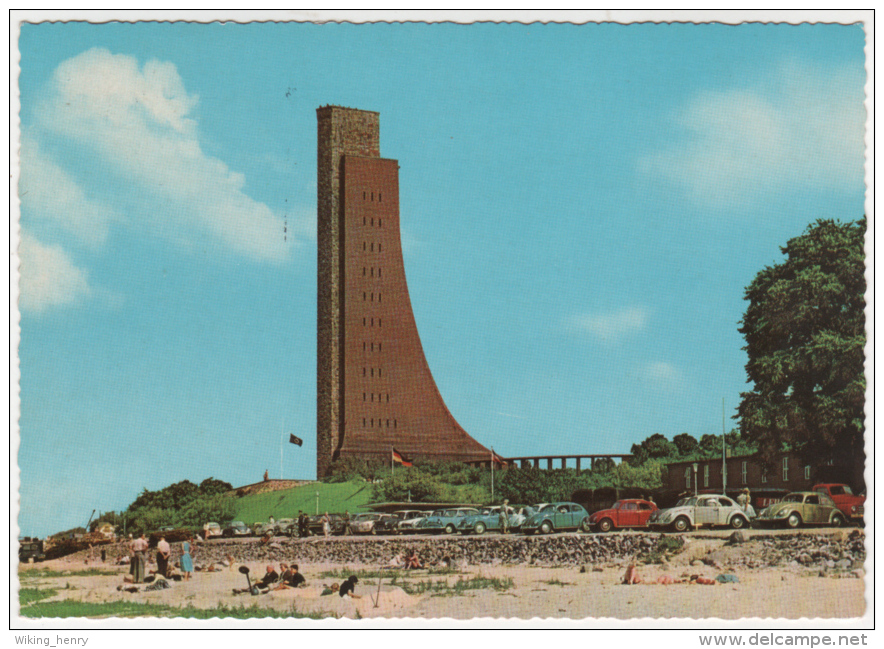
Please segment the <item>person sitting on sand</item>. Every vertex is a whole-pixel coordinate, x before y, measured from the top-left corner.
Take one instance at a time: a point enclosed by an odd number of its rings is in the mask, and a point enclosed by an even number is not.
[[[320,594],[320,596],[327,596],[332,595],[338,593],[340,586],[336,583],[332,583],[330,587],[326,586]]]
[[[258,588],[267,589],[279,580],[279,575],[274,569],[273,565],[268,565],[264,576],[256,585]]]
[[[640,584],[642,581],[634,562],[628,566],[624,575],[623,582],[621,582],[625,585],[629,585]]]
[[[421,569],[424,567],[413,548],[408,550],[405,559],[405,569]]]
[[[361,599],[361,596],[355,594],[355,585],[359,580],[355,575],[351,575],[341,585],[338,593],[341,598]]]
[[[268,531],[264,533],[264,534],[260,540],[260,545],[266,545],[270,543],[272,539],[272,534],[268,529]]]
[[[390,569],[402,569],[406,567],[405,562],[401,554],[396,554],[383,568]]]
[[[281,564],[281,568],[285,568],[280,576],[279,584],[271,590],[279,590],[302,587],[306,586],[306,580],[303,575],[299,572],[299,567],[296,563],[289,567],[284,564]]]

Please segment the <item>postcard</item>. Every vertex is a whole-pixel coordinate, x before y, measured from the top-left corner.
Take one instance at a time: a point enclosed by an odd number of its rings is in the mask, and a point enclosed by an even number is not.
[[[17,644],[86,643],[101,629],[278,628],[660,628],[839,627],[850,638],[872,625],[870,386],[872,215],[867,193],[870,14],[856,11],[825,21],[796,13],[754,22],[727,14],[530,14],[448,21],[444,13],[266,14],[124,15],[121,21],[18,13],[13,122],[13,373],[12,518],[19,558],[11,564],[11,615]]]

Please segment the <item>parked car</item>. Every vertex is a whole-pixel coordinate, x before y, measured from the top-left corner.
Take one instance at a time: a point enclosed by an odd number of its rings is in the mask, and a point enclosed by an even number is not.
[[[371,513],[358,513],[351,518],[350,525],[350,529],[353,534],[376,534],[375,526],[382,517],[380,513],[373,512]]]
[[[658,509],[655,503],[640,499],[625,499],[616,501],[611,508],[598,511],[590,516],[589,523],[594,530],[604,533],[613,529],[624,528],[647,527],[649,517]]]
[[[500,516],[501,506],[488,506],[482,508],[478,513],[464,517],[458,526],[458,530],[463,534],[473,533],[480,535],[489,530],[496,531],[500,530]],[[510,530],[518,530],[529,515],[535,513],[530,507],[507,507],[508,525]]]
[[[261,522],[255,522],[251,527],[252,533],[257,536],[262,536],[267,523]]]
[[[433,512],[413,510],[401,510],[394,512],[394,516],[399,517],[399,522],[396,526],[396,533],[410,533],[415,531],[420,522]]]
[[[749,521],[745,512],[731,499],[723,495],[711,494],[686,497],[679,500],[675,507],[654,511],[648,520],[649,527],[654,528],[671,527],[674,531],[681,532],[700,526],[729,526],[735,529],[739,529],[748,526]]]
[[[529,534],[538,532],[548,534],[556,531],[578,529],[589,532],[589,516],[584,507],[576,503],[568,502],[548,503],[538,508],[536,512],[529,516],[521,526],[521,531]]]
[[[220,525],[216,522],[207,522],[203,527],[203,538],[208,539],[214,537],[220,537],[222,534],[222,529]]]
[[[862,522],[864,515],[864,503],[867,498],[863,495],[857,495],[853,494],[852,490],[848,485],[840,483],[834,483],[830,484],[817,484],[811,490],[827,495],[831,499],[848,520],[853,520],[857,522]]]
[[[402,520],[397,516],[392,514],[382,513],[374,525],[374,534],[394,534],[398,533],[398,525]]]
[[[228,538],[235,537],[250,536],[252,533],[251,529],[241,521],[233,521],[224,526],[222,532],[222,536]]]
[[[478,513],[477,508],[465,507],[453,508],[438,511],[422,520],[417,526],[417,531],[427,533],[439,533],[452,534],[456,531],[464,517]]]
[[[775,525],[779,524],[792,528],[796,528],[804,524],[818,524],[836,526],[842,526],[846,521],[844,515],[831,498],[825,494],[815,491],[809,492],[796,492],[788,494],[779,502],[764,509],[755,521],[760,525]]]
[[[346,533],[347,524],[342,514],[329,514],[330,526],[330,535],[342,535]],[[319,515],[310,517],[308,527],[310,534],[323,536],[323,515]]]
[[[46,556],[44,552],[44,541],[28,537],[19,541],[19,546],[18,555],[20,563],[36,562],[45,560]]]

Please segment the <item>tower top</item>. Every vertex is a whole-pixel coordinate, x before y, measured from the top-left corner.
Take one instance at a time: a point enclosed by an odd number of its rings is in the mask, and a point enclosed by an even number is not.
[[[337,110],[358,113],[367,113],[376,115],[380,115],[378,111],[372,111],[348,107],[328,104],[330,105],[321,106],[316,109],[317,113],[321,113],[330,112]]]

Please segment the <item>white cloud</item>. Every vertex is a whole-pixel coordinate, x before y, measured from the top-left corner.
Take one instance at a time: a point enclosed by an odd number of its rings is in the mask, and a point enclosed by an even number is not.
[[[660,361],[648,364],[643,368],[642,373],[645,378],[666,387],[670,387],[679,382],[681,378],[681,374],[677,368],[669,363]]]
[[[113,210],[97,201],[90,200],[77,182],[53,160],[41,151],[36,142],[28,136],[22,136],[20,157],[21,165],[21,177],[19,189],[23,210],[27,211],[28,216],[64,230],[72,234],[83,243],[96,248],[106,240],[110,221],[120,218]]]
[[[91,291],[86,272],[76,267],[61,247],[44,245],[23,230],[19,247],[20,269],[20,298],[19,303],[22,310],[39,313],[52,306],[71,305],[90,295]]]
[[[625,336],[643,330],[648,320],[648,313],[644,307],[634,306],[603,314],[586,314],[574,317],[570,322],[571,328],[580,331],[588,332],[594,337],[605,343],[615,343]]]
[[[199,99],[188,93],[174,65],[168,62],[150,60],[141,69],[134,57],[112,54],[104,49],[94,48],[61,64],[54,73],[51,98],[40,111],[42,126],[90,145],[122,175],[158,201],[150,210],[157,231],[176,238],[192,231],[209,232],[235,252],[260,260],[279,261],[285,258],[288,248],[283,240],[283,219],[266,205],[251,198],[244,191],[245,177],[202,150],[196,120],[192,113]]]
[[[675,145],[641,158],[638,165],[641,172],[668,180],[682,187],[691,199],[700,206],[720,209],[755,201],[784,190],[822,189],[844,191],[857,187],[863,178],[863,144],[865,117],[862,91],[864,76],[854,68],[821,70],[791,60],[753,85],[698,94],[675,120],[683,135]]]

